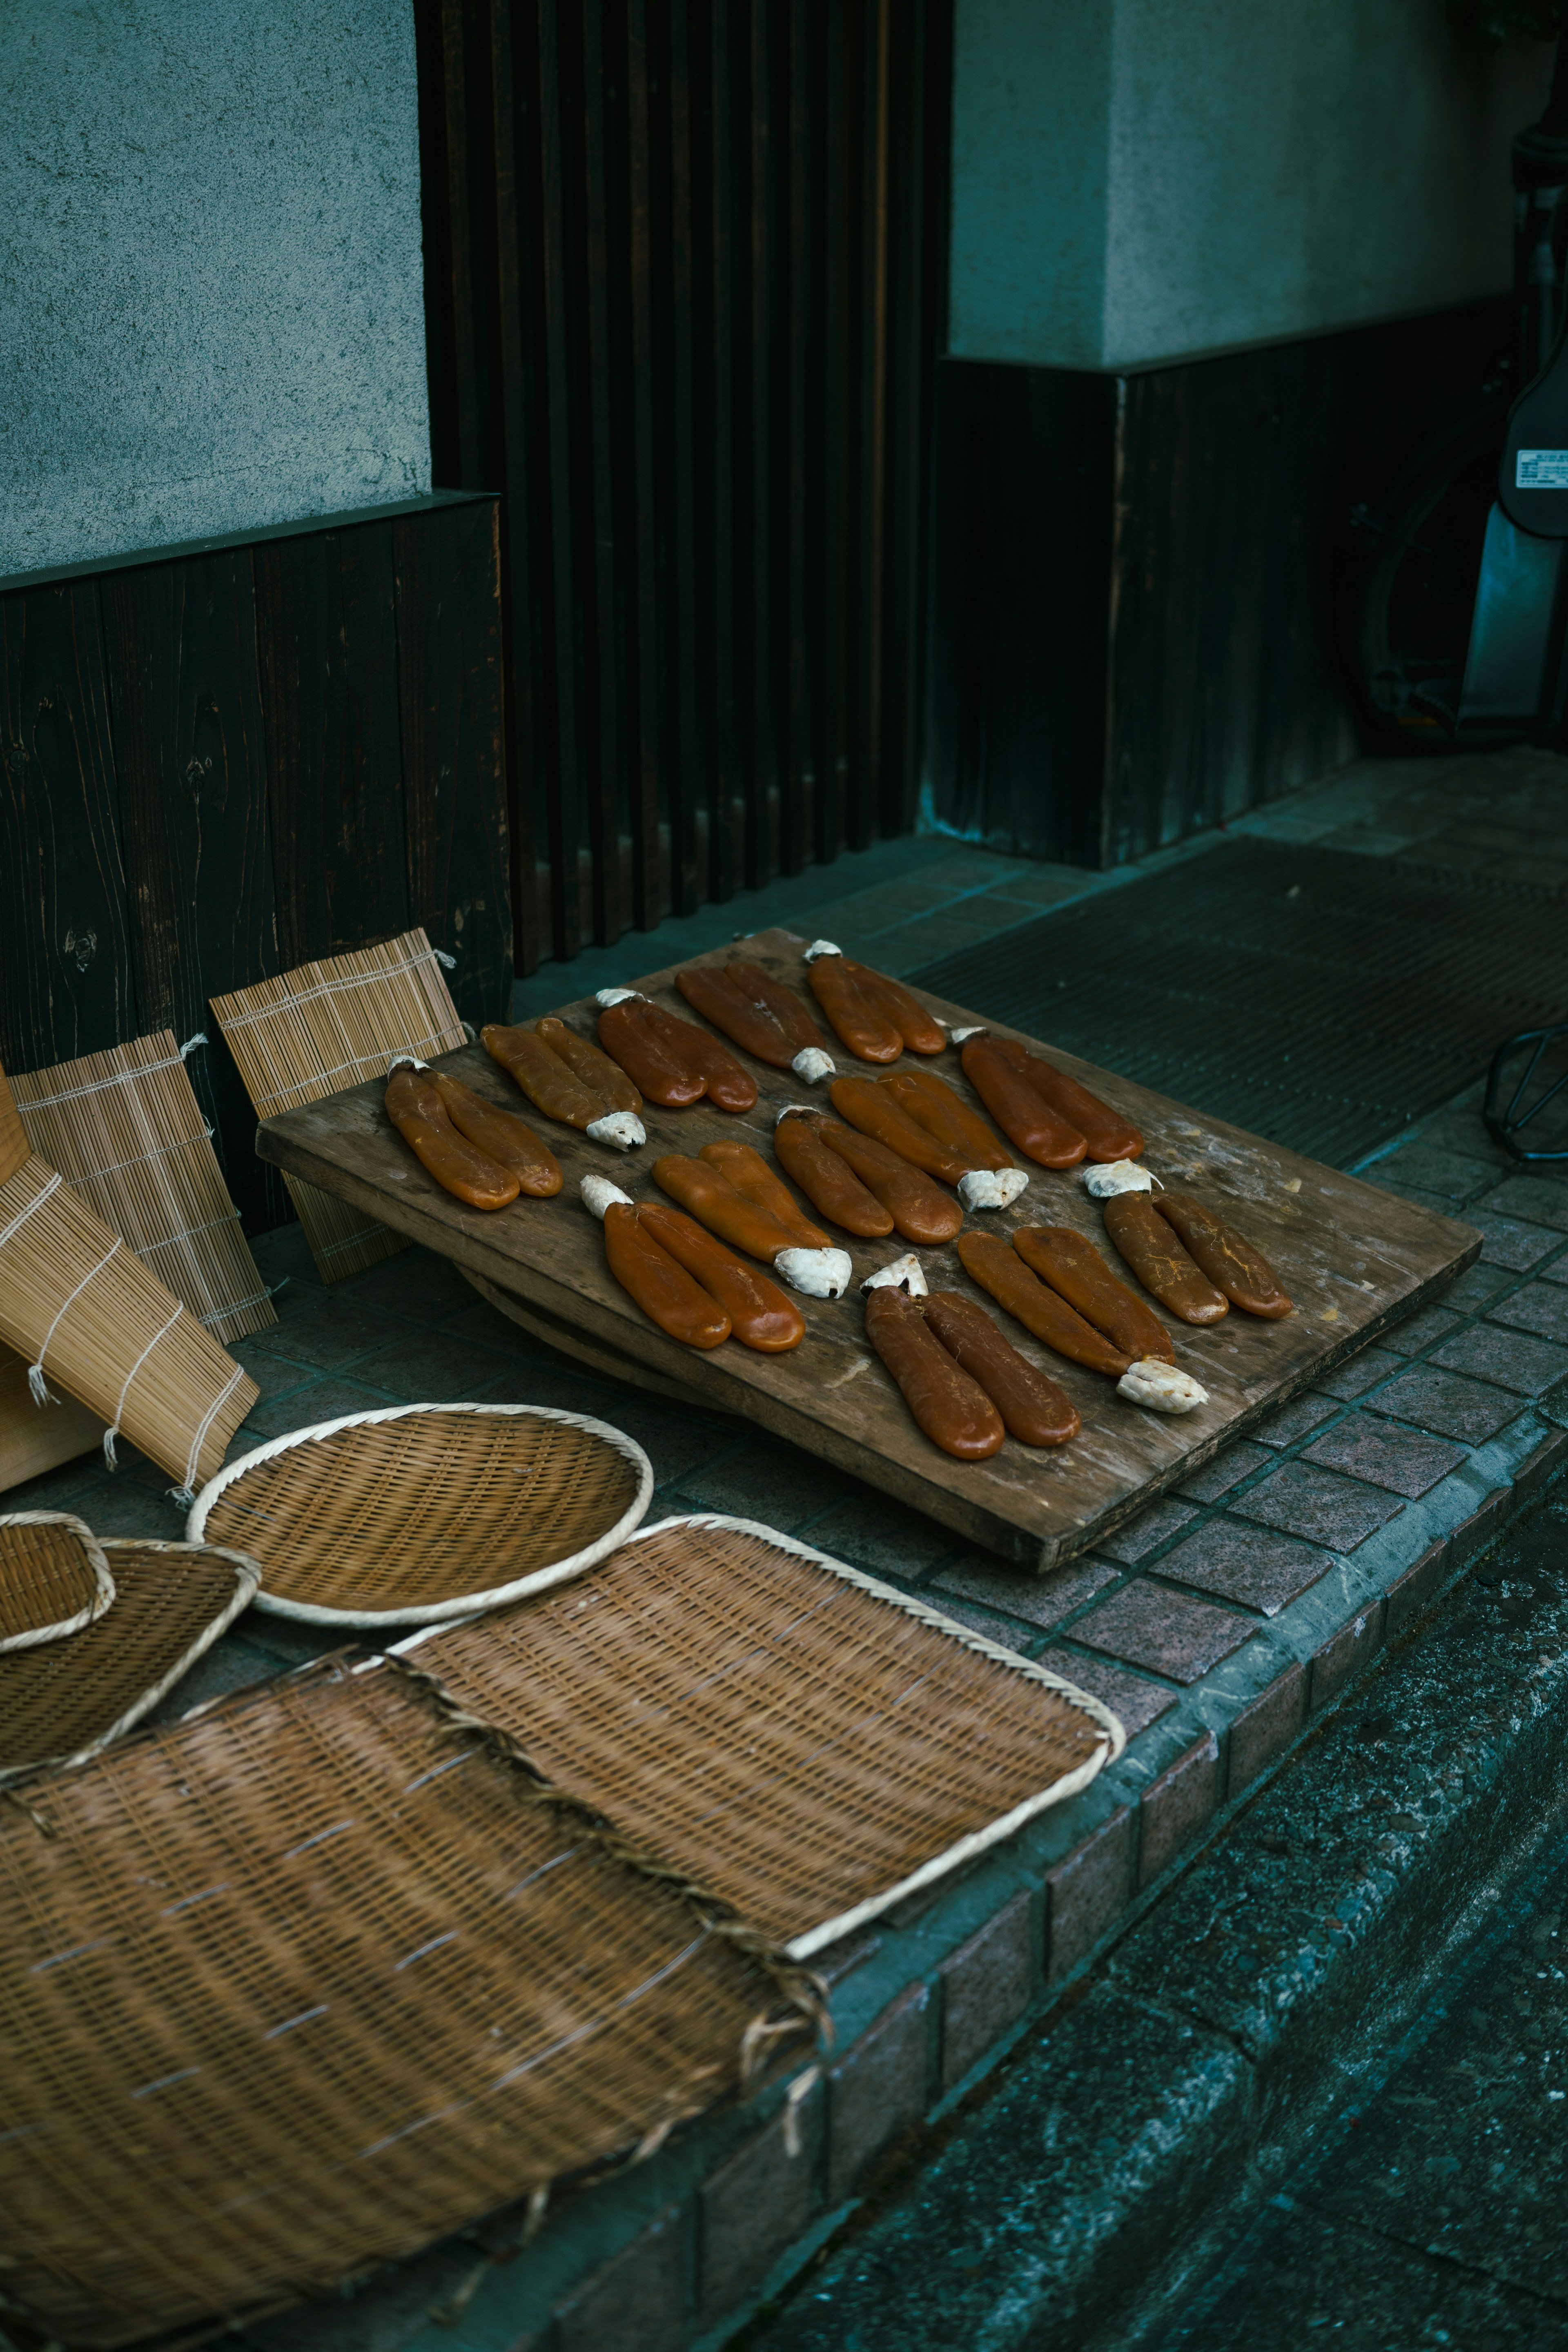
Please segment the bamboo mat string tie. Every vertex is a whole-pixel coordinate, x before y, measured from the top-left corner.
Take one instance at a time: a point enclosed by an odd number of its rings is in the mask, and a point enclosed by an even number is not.
[[[184,1310],[182,1302],[144,1349],[129,1371],[121,1389],[111,1424],[105,1430],[102,1445],[106,1465],[111,1472],[117,1468],[115,1440],[121,1433],[121,1419],[132,1385],[145,1361]]]
[[[68,1295],[55,1315],[36,1360],[28,1368],[28,1387],[35,1404],[40,1407],[58,1400],[54,1399],[47,1388],[44,1371],[44,1362],[60,1323],[71,1306],[96,1276],[107,1266],[121,1247],[121,1238],[116,1235],[110,1247]]]
[[[439,963],[447,969],[456,969],[458,960],[455,956],[438,949],[432,948],[432,952]]]
[[[52,1174],[47,1183],[42,1187],[35,1199],[0,1231],[0,1248],[9,1242],[27,1221],[63,1183],[63,1179],[58,1171]]]
[[[195,1507],[196,1473],[201,1451],[216,1417],[236,1388],[246,1377],[243,1366],[237,1366],[223,1390],[215,1399],[193,1438],[184,1486],[168,1490],[170,1497],[179,1507],[188,1511]]]
[[[179,1047],[179,1055],[182,1062],[185,1061],[195,1048],[209,1045],[210,1040],[206,1033],[197,1032]]]

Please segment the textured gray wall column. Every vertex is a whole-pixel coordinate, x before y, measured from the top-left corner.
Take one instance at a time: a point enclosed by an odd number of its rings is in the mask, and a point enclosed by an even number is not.
[[[1055,367],[1126,369],[1406,315],[1505,291],[1511,274],[1509,139],[1544,105],[1551,45],[1516,42],[1492,53],[1447,24],[1442,0],[956,0],[950,350],[958,357]]]
[[[0,575],[406,499],[430,488],[420,233],[416,84],[411,0],[0,0]]]

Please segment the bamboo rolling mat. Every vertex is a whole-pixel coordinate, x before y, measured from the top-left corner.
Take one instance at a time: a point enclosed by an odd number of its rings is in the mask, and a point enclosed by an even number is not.
[[[105,1052],[11,1078],[16,1107],[32,1151],[49,1163],[216,1338],[226,1344],[278,1320],[228,1193],[174,1034],[164,1030]]]
[[[121,1431],[188,1491],[215,1473],[258,1389],[191,1313],[42,1160],[32,1156],[0,1188],[0,1340],[25,1358],[33,1395],[47,1401],[50,1379],[108,1424],[104,1444],[112,1460],[112,1438]]]
[[[390,1056],[407,1052],[425,1059],[462,1045],[467,1036],[440,969],[440,955],[421,928],[384,943],[300,967],[210,1003],[259,1118],[315,1101],[366,1078],[384,1078]],[[337,1282],[405,1247],[406,1238],[338,1197],[286,1172],[284,1178],[322,1280]]]

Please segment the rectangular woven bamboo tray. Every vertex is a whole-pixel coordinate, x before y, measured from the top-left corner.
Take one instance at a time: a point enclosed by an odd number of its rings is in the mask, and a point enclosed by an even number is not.
[[[1479,1235],[1459,1224],[1159,1095],[997,1023],[993,1031],[1047,1055],[1137,1123],[1154,1171],[1214,1201],[1276,1265],[1297,1308],[1280,1323],[1233,1313],[1211,1331],[1177,1330],[1176,1360],[1209,1390],[1210,1403],[1183,1417],[1157,1416],[1118,1401],[1110,1381],[1046,1353],[996,1310],[1010,1337],[1070,1393],[1084,1420],[1079,1437],[1047,1453],[1009,1442],[989,1461],[960,1465],[926,1441],[865,1339],[860,1299],[801,1300],[808,1336],[795,1351],[766,1357],[731,1341],[706,1354],[671,1341],[641,1313],[608,1274],[601,1232],[576,1199],[582,1174],[605,1173],[636,1197],[658,1197],[646,1169],[658,1155],[737,1136],[768,1153],[776,1109],[823,1096],[734,1050],[758,1084],[757,1107],[737,1118],[700,1102],[683,1111],[646,1108],[647,1148],[623,1157],[534,1114],[564,1172],[562,1194],[488,1215],[464,1207],[430,1180],[384,1117],[378,1081],[262,1121],[257,1145],[263,1156],[437,1250],[509,1297],[520,1322],[604,1367],[619,1361],[710,1405],[752,1420],[1025,1567],[1042,1571],[1087,1549],[1365,1341],[1432,1298],[1479,1253]],[[1019,1223],[1074,1225],[1112,1259],[1099,1208],[1072,1174],[1036,1170],[1014,1207],[971,1222],[1004,1237]],[[530,1108],[481,1047],[438,1057],[478,1091],[515,1110]],[[746,940],[743,953],[790,986],[805,989],[801,940],[773,929]],[[921,1252],[929,1282],[984,1301],[949,1247]],[[905,1251],[902,1240],[848,1244],[856,1282]],[[687,1020],[694,1018],[668,971],[626,982]],[[598,1008],[591,998],[562,1008],[559,1018],[595,1039]],[[933,1015],[952,1027],[978,1024],[974,1013],[916,990]],[[980,1109],[953,1054],[927,1064]],[[740,950],[731,946],[689,961],[721,964]]]
[[[521,2197],[542,2202],[555,2180],[652,2152],[674,2124],[745,2089],[775,2056],[809,2053],[821,2010],[816,1988],[785,1956],[604,1831],[520,1763],[503,1734],[473,1725],[395,1664],[359,1676],[329,1660],[118,1744],[84,1764],[28,1778],[0,1808],[0,2011],[6,2022],[0,2097],[0,2269],[5,2300],[48,2338],[100,2347],[283,2305],[420,2248]]]
[[[1122,1727],[1102,1703],[895,1589],[777,1531],[740,1518],[704,1516],[660,1521],[567,1584],[499,1612],[409,1637],[394,1653],[427,1674],[468,1713],[514,1734],[543,1777],[590,1804],[637,1845],[663,1858],[803,1960],[1082,1789],[1124,1746]]]

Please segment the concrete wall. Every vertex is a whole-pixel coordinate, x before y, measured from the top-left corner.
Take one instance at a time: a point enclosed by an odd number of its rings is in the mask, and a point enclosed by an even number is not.
[[[430,487],[424,335],[416,71],[411,0],[0,0],[0,575],[407,498]]]
[[[1441,0],[957,0],[950,349],[958,356],[1054,366],[1121,369],[1398,316],[1502,291],[1510,280],[1511,201],[1507,142],[1544,104],[1552,49],[1532,42],[1489,52],[1447,26]]]

